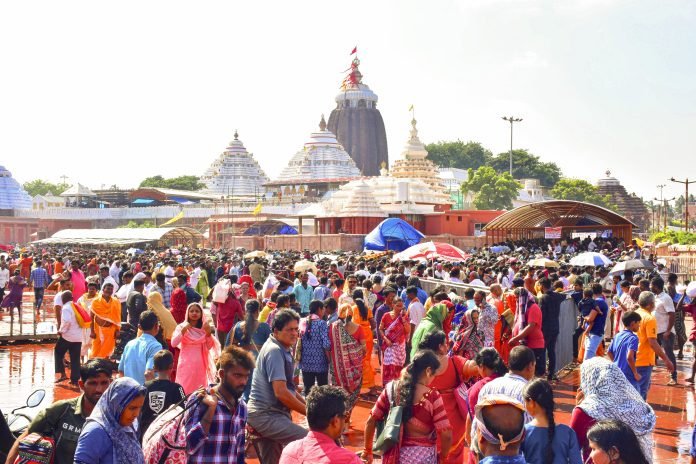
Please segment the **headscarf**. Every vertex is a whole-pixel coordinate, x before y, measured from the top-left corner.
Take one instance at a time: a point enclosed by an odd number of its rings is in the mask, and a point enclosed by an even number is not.
[[[448,312],[446,304],[439,303],[431,307],[427,312],[416,328],[412,337],[411,346],[412,344],[411,358],[413,358],[418,350],[418,345],[426,335],[443,329],[443,323],[447,316]]]
[[[475,324],[473,320],[473,312],[478,310],[468,310],[464,315],[461,327],[455,338],[455,342],[452,350],[452,354],[461,356],[467,359],[474,359],[476,355],[484,345],[482,337],[478,329],[478,324]]]
[[[153,291],[148,295],[147,302],[147,307],[157,315],[163,334],[164,340],[171,340],[172,336],[177,324],[172,314],[162,303],[162,296],[158,291]]]
[[[527,326],[527,322],[526,311],[532,304],[536,304],[536,301],[534,297],[527,289],[522,287],[520,289],[520,293],[517,299],[517,307],[516,311],[521,319],[521,323],[520,330]]]
[[[500,394],[492,394],[480,399],[477,404],[475,410],[476,422],[478,430],[487,442],[498,446],[502,452],[511,444],[519,442],[523,439],[525,431],[523,426],[517,435],[506,442],[503,438],[501,434],[495,435],[489,431],[485,424],[483,417],[483,409],[487,407],[498,405],[512,405],[524,414],[525,410],[524,405],[517,400],[509,396]]]
[[[595,357],[583,362],[581,366],[581,382],[580,386],[584,394],[584,400],[577,406],[596,421],[614,419],[623,421],[635,432],[641,444],[645,456],[652,456],[652,443],[651,434],[656,424],[656,416],[651,406],[643,400],[639,393],[628,381],[617,365],[601,357]]]
[[[257,298],[257,296],[256,292],[254,288],[254,283],[252,278],[248,275],[244,275],[239,278],[238,283],[241,286],[242,283],[248,283],[249,285],[249,290],[248,295],[253,299]]]
[[[189,366],[192,369],[198,369],[202,366],[205,370],[206,374],[206,386],[215,382],[216,370],[215,364],[221,353],[221,347],[217,337],[208,337],[204,329],[191,325],[189,329],[182,335],[182,340],[181,345],[198,346],[200,350],[201,360],[201,365]],[[188,321],[189,311],[193,306],[197,306],[202,309],[200,304],[195,302],[188,305],[186,312],[185,321]],[[180,327],[184,324],[179,324],[176,329],[181,331]],[[205,318],[204,312],[201,318]]]
[[[144,464],[144,459],[143,453],[134,425],[121,426],[119,422],[122,414],[129,403],[139,395],[145,395],[147,390],[135,380],[127,377],[123,377],[114,380],[97,402],[91,414],[87,419],[85,423],[95,422],[104,429],[111,441],[114,449],[114,458],[116,463],[123,464]]]

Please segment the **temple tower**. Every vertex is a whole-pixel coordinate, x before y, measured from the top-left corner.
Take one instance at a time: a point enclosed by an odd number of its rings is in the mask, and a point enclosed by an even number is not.
[[[328,123],[328,130],[337,136],[338,141],[348,152],[363,175],[368,176],[378,176],[383,162],[388,164],[388,151],[385,127],[382,117],[377,107],[378,97],[366,84],[362,83],[362,75],[359,69],[360,60],[356,56],[353,60],[349,73],[344,80],[341,87],[341,91],[336,97],[336,108],[331,112]]]

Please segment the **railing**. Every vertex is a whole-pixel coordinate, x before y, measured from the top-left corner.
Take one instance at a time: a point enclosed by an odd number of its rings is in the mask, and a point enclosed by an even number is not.
[[[574,362],[573,355],[573,334],[577,325],[577,318],[578,312],[577,307],[573,299],[567,293],[567,299],[561,303],[559,318],[559,334],[555,348],[557,364],[557,372],[562,370],[567,366]],[[482,287],[445,281],[438,279],[425,279],[420,279],[421,287],[428,293],[435,289],[439,285],[444,285],[448,291],[454,290],[457,295],[463,295],[464,290],[471,288],[489,293],[488,287]]]

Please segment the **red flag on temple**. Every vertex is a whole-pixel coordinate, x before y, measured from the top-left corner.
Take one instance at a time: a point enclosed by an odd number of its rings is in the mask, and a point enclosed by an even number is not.
[[[356,54],[357,52],[357,45],[352,51],[350,55]]]

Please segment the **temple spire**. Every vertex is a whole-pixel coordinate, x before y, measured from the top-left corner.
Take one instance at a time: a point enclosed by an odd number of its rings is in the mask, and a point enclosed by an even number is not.
[[[238,140],[238,133],[237,129],[235,129],[234,136],[234,140]]]
[[[321,119],[319,125],[320,130],[322,131],[326,131],[327,124],[325,120],[324,114],[322,114]]]

